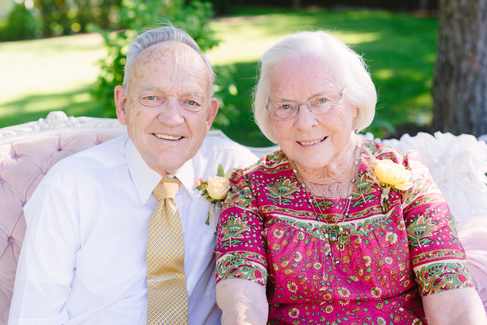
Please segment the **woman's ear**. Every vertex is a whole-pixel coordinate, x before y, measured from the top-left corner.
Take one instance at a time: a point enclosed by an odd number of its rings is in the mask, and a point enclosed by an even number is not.
[[[352,107],[352,117],[353,115],[352,129],[356,132],[354,133],[358,133],[357,122],[360,112],[360,110],[358,106],[354,105]]]

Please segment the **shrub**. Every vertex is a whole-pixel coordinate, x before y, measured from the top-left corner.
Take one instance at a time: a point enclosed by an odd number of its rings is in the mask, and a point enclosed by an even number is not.
[[[213,14],[211,2],[192,1],[189,5],[185,5],[183,0],[151,0],[147,1],[135,0],[123,0],[119,13],[120,18],[118,23],[119,31],[103,30],[99,27],[93,26],[93,29],[101,33],[104,38],[108,51],[108,56],[101,60],[101,71],[92,93],[94,97],[103,107],[105,117],[115,117],[115,107],[113,97],[113,90],[115,86],[123,84],[123,72],[128,45],[139,32],[153,26],[167,18],[174,25],[187,31],[196,41],[204,53],[219,43],[209,27],[208,21]],[[236,94],[236,88],[233,80],[231,67],[220,67],[217,72],[217,82],[215,95],[218,99],[221,107],[214,126],[228,125],[229,117],[233,117],[238,113],[233,106],[226,106],[222,105],[226,97]]]
[[[39,32],[40,25],[38,21],[29,10],[25,7],[24,3],[15,5],[8,18],[8,22],[6,28],[4,29],[4,33],[3,37],[7,40],[13,41],[16,40],[22,40],[35,38]]]

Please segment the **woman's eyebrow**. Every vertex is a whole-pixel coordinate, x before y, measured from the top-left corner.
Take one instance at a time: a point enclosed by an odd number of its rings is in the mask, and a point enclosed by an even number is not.
[[[326,90],[321,91],[317,93],[316,93],[307,99],[308,100],[314,97],[331,93],[332,93],[337,90],[332,89],[328,89]],[[284,98],[273,101],[270,100],[270,98],[269,98],[269,102],[289,102],[287,101],[293,102],[297,102],[296,100],[292,99],[288,99]]]
[[[315,97],[321,95],[327,94],[335,92],[337,92],[336,88],[334,89],[328,88],[330,89],[327,89],[317,93],[313,96],[310,98]]]

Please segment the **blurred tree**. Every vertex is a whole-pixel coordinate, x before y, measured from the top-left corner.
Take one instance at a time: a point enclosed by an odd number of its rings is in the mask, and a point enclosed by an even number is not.
[[[224,0],[210,0],[211,4],[212,2],[213,9],[216,15],[225,15],[230,13],[230,10],[232,6],[232,1]]]
[[[10,13],[14,6],[15,2],[10,0],[0,0],[0,19],[8,17],[9,13]]]
[[[65,1],[66,0],[34,0],[34,6],[40,11],[42,19],[42,35],[45,37],[50,37],[54,35],[67,35],[72,33],[71,26],[72,21],[68,18],[67,14],[69,9]]]
[[[433,125],[434,131],[438,130],[455,134],[469,133],[478,136],[487,133],[487,0],[440,0],[439,35],[433,94],[434,101],[433,110]]]
[[[87,26],[91,23],[95,23],[96,19],[94,14],[92,10],[92,6],[90,2],[90,0],[75,0],[75,2],[74,2],[77,6],[77,10],[75,11],[74,16],[76,17],[77,21],[80,25],[80,31],[82,32],[86,32],[87,30]]]
[[[74,0],[75,14],[76,20],[80,25],[80,31],[83,32],[87,31],[87,26],[91,23],[98,25],[103,30],[105,30],[114,27],[114,23],[118,21],[116,18],[122,2],[121,0]]]
[[[21,4],[16,3],[8,18],[8,22],[5,31],[5,35],[1,36],[7,40],[21,40],[30,39],[35,38],[40,26],[37,19],[33,15],[25,6],[24,2],[20,3]]]
[[[184,0],[123,0],[116,19],[111,18],[119,29],[115,31],[102,29],[94,25],[94,29],[98,31],[103,35],[108,51],[107,57],[101,60],[101,71],[92,93],[96,100],[103,105],[105,116],[110,117],[115,117],[115,108],[113,98],[114,87],[123,83],[123,71],[125,64],[125,57],[129,44],[138,33],[167,19],[174,25],[187,31],[195,40],[203,52],[207,51],[218,44],[213,32],[209,27],[208,21],[213,14],[211,2],[192,1],[186,6]],[[226,96],[235,95],[237,91],[233,80],[232,67],[217,67],[217,82],[215,95],[220,103],[220,110],[217,118],[214,122],[215,126],[228,125],[229,119],[238,116],[238,111],[232,106],[224,106],[224,100]]]

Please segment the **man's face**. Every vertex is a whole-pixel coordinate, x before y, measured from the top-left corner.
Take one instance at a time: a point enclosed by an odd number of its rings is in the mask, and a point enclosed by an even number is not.
[[[144,50],[137,58],[131,70],[129,78],[128,95],[123,87],[117,86],[115,90],[115,98],[118,119],[122,125],[127,125],[128,134],[139,152],[150,168],[156,171],[163,176],[174,173],[197,153],[213,121],[218,110],[218,101],[214,98],[210,98],[210,77],[208,69],[199,54],[188,46],[179,42],[169,41],[156,44]]]

